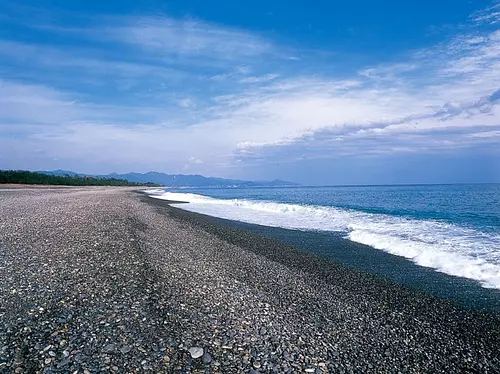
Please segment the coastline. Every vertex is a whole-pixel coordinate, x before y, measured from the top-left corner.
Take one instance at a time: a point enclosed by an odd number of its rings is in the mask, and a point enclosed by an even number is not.
[[[285,263],[288,256],[269,254],[264,245],[249,245],[249,243],[272,243],[271,247],[278,248],[287,255],[297,250],[304,256],[304,260],[297,260],[292,265],[309,263],[313,261],[319,264],[310,268],[316,272],[320,269],[336,268],[340,265],[382,281],[408,288],[410,292],[425,293],[473,310],[496,314],[500,314],[500,291],[483,287],[476,281],[439,272],[432,268],[419,266],[407,258],[393,255],[366,245],[354,242],[336,233],[304,231],[258,225],[206,215],[178,208],[178,205],[185,202],[148,198],[147,203],[163,206],[171,206],[171,215],[190,222],[195,225],[225,240],[265,256],[271,260]],[[305,266],[302,270],[308,270]]]
[[[485,330],[495,331],[491,335],[500,343],[500,313],[491,310],[483,311],[477,311],[459,306],[455,302],[434,296],[426,292],[410,288],[380,276],[344,266],[324,256],[300,251],[296,247],[275,239],[257,234],[246,229],[238,227],[230,221],[184,210],[176,207],[177,202],[156,199],[149,197],[142,197],[146,202],[158,207],[163,213],[208,232],[225,241],[301,273],[318,278],[323,282],[353,294],[354,298],[367,298],[382,310],[376,311],[369,307],[364,310],[365,315],[370,315],[377,318],[382,314],[397,313],[406,315],[408,319],[417,319],[426,324],[454,329],[458,326],[466,334],[476,335],[483,327],[487,328],[480,334],[489,335]],[[468,321],[468,326],[464,326],[464,321]]]
[[[159,200],[119,188],[86,189],[76,188],[68,191],[46,190],[17,191],[0,195],[0,266],[4,275],[0,278],[0,297],[5,301],[0,307],[0,371],[20,373],[42,371],[92,373],[101,371],[174,372],[260,372],[313,372],[317,373],[366,372],[500,372],[500,317],[495,314],[470,311],[443,300],[297,250],[291,246],[241,229],[217,225],[208,217],[184,211]],[[199,347],[203,356],[189,349]]]

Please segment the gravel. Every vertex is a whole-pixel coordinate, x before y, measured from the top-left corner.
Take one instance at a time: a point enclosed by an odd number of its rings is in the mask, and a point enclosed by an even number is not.
[[[468,311],[450,303],[344,267],[327,260],[303,254],[290,247],[245,231],[223,226],[204,216],[182,211],[159,201],[144,197],[129,188],[0,189],[0,373],[293,373],[500,373],[500,319],[498,315]]]

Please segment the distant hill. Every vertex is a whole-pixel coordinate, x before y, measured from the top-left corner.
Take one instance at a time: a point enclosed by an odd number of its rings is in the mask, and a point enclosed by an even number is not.
[[[123,179],[133,182],[140,183],[154,183],[172,187],[271,187],[294,186],[299,184],[280,180],[268,181],[251,181],[237,180],[209,177],[205,177],[200,175],[168,174],[150,171],[146,173],[129,173],[123,174],[113,173],[105,175],[91,175],[95,177]],[[77,173],[71,171],[59,170],[53,171],[39,171],[42,173],[53,175],[59,175],[82,176],[87,174]]]

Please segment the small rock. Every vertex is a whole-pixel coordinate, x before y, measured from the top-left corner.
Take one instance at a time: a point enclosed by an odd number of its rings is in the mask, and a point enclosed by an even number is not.
[[[81,353],[77,353],[74,359],[77,363],[81,363],[81,362],[85,361],[86,357],[86,356]]]
[[[57,368],[61,368],[66,366],[70,364],[71,360],[69,357],[67,357],[61,361],[57,364]]]
[[[122,346],[120,349],[119,349],[122,354],[125,354],[131,351],[132,349],[132,347],[127,345]]]
[[[211,356],[207,351],[204,355],[203,353],[202,359],[203,363],[208,364],[210,364],[212,360],[212,357]]]
[[[188,350],[192,358],[195,359],[199,358],[203,356],[204,352],[203,348],[197,347],[192,347]]]
[[[115,348],[115,344],[110,343],[112,344],[108,344],[103,348],[103,352],[105,353],[109,353],[114,352],[116,347]]]
[[[252,357],[256,358],[258,355],[258,351],[254,348],[252,348],[250,354],[251,352]]]

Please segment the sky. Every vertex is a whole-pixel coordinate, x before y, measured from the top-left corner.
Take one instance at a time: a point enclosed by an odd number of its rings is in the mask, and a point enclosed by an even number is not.
[[[289,1],[266,0],[240,1],[219,0],[131,1],[4,0],[0,2],[0,169],[54,170],[61,169],[93,174],[154,171],[259,180],[278,178],[311,185],[346,184],[443,183],[500,182],[500,1],[485,0]]]

